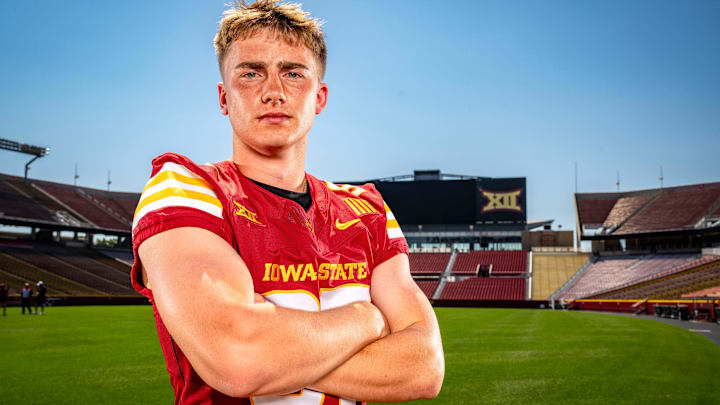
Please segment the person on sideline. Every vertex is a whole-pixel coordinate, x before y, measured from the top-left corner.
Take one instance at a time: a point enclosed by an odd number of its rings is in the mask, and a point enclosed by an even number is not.
[[[37,295],[35,299],[35,310],[34,314],[38,315],[38,307],[40,307],[40,315],[44,315],[44,308],[46,300],[46,295],[47,289],[45,286],[43,281],[38,281],[37,286]]]
[[[22,314],[25,314],[26,307],[28,311],[28,315],[32,315],[31,302],[33,291],[29,283],[26,282],[21,292],[21,298]]]

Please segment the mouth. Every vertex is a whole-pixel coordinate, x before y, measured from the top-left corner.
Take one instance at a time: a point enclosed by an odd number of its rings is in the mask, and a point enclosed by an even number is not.
[[[271,124],[281,124],[287,121],[291,118],[289,115],[281,112],[275,112],[271,113],[264,114],[258,117],[258,119],[261,122]]]

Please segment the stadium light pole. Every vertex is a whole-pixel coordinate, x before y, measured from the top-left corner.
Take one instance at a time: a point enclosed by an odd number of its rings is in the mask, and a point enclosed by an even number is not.
[[[50,148],[46,147],[42,147],[26,144],[22,144],[18,142],[0,138],[0,149],[3,149],[20,153],[32,155],[35,157],[25,164],[24,181],[27,182],[27,178],[30,164],[31,164],[36,160],[49,154]]]

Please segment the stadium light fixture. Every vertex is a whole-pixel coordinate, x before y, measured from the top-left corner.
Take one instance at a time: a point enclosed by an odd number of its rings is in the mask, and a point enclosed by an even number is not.
[[[36,160],[49,154],[51,148],[24,144],[6,139],[0,138],[0,149],[3,149],[20,153],[32,155],[35,157],[25,164],[25,173],[24,178],[26,182],[30,164],[31,164]]]

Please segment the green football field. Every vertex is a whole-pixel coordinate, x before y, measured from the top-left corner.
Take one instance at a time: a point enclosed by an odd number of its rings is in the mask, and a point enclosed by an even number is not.
[[[720,348],[704,337],[682,329],[654,321],[602,314],[541,310],[437,308],[446,357],[446,377],[441,393],[432,403],[447,404],[603,404],[629,403],[666,404],[720,404]],[[149,306],[109,306],[105,307],[50,307],[44,316],[20,316],[20,308],[10,308],[8,317],[0,317],[0,403],[27,404],[67,403],[170,404],[173,397]]]

